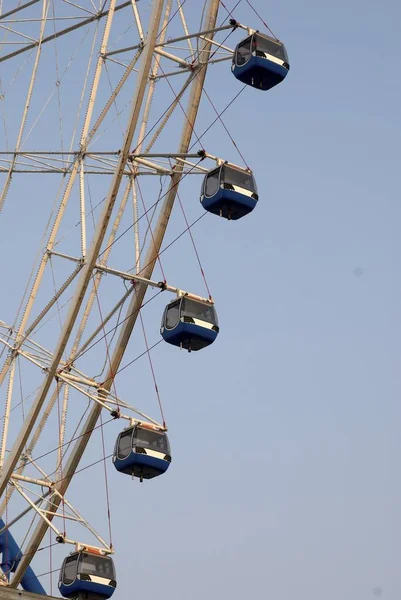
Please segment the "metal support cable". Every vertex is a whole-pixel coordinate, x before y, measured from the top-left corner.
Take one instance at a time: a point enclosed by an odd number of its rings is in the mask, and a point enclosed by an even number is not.
[[[242,153],[236,143],[234,139],[224,122],[221,115],[218,111],[212,100],[207,92],[205,87],[203,91],[213,109],[216,114],[218,119],[221,123],[223,127],[228,135],[231,141],[238,153],[246,167],[246,168],[250,169]]]
[[[109,544],[111,549],[113,547],[112,540],[112,528],[111,517],[110,500],[108,479],[106,459],[105,442],[104,436],[103,425],[102,414],[100,414],[100,424],[101,440],[103,459],[104,470],[105,490],[106,503],[108,524],[109,536]]]
[[[162,420],[164,428],[166,427],[166,423],[163,409],[159,391],[157,383],[154,369],[147,337],[143,319],[141,312],[139,312],[140,321],[144,337],[145,344],[152,376],[154,386],[158,402]]]
[[[136,182],[143,207],[147,222],[152,241],[152,244],[155,245],[155,242],[153,233],[151,225],[148,214],[149,210],[146,210],[146,206],[145,205],[144,200],[141,189],[139,183],[139,181],[136,181]],[[157,259],[159,264],[163,279],[164,282],[166,282],[166,278],[165,274],[160,258],[159,252],[157,250]],[[160,196],[159,198],[157,202],[161,201],[160,200]],[[139,270],[140,274],[141,270]]]
[[[256,14],[263,24],[268,30],[276,40],[278,40],[277,36],[274,33],[263,19],[261,16],[254,7],[249,0],[246,0],[247,3],[253,11]]]
[[[184,209],[183,204],[179,195],[177,191],[177,198],[179,202],[180,206],[187,228],[194,250],[198,263],[205,285],[209,298],[210,299],[212,298],[210,290],[207,281],[202,264],[200,258],[190,226]]]

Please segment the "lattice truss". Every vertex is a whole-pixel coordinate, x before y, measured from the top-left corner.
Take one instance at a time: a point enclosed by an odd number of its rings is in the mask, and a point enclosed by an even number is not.
[[[95,458],[104,421],[115,423],[117,415],[126,420],[106,438],[108,459],[116,432],[134,420],[159,422],[131,404],[132,378],[137,391],[142,391],[142,369],[130,374],[130,382],[119,385],[119,374],[131,358],[146,353],[147,345],[139,328],[135,343],[129,341],[141,308],[156,334],[162,305],[153,300],[164,291],[177,293],[181,287],[197,285],[195,277],[173,285],[157,262],[180,182],[185,186],[188,179],[205,173],[221,160],[203,143],[212,139],[200,135],[219,119],[210,106],[198,132],[195,122],[208,65],[231,60],[234,46],[248,28],[238,23],[235,29],[226,10],[217,21],[218,0],[205,3],[167,0],[163,2],[127,1],[8,0],[0,3],[0,189],[3,295],[0,318],[2,431],[0,450],[0,509],[7,526],[20,524],[20,543],[24,553],[10,583],[16,587],[50,527],[59,541],[91,544],[112,553],[111,544],[96,529],[105,530],[104,522],[90,524],[66,493],[85,451],[89,463]],[[187,227],[177,212],[177,224],[172,226],[172,240]],[[190,221],[200,216],[199,202],[188,208]],[[90,513],[90,504],[81,489],[76,498]],[[134,397],[143,399],[151,413],[156,405],[141,393]],[[230,63],[224,63],[225,78],[229,78]],[[172,268],[173,277],[182,276],[178,268]]]

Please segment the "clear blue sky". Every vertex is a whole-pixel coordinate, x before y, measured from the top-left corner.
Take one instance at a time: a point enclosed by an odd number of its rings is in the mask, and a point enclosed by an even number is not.
[[[399,600],[401,594],[400,371],[400,220],[399,151],[401,87],[396,67],[400,51],[400,6],[396,0],[332,2],[286,0],[276,3],[254,0],[253,5],[287,46],[291,67],[287,80],[266,94],[247,88],[223,118],[257,177],[260,201],[252,215],[232,224],[208,214],[193,231],[219,314],[221,333],[213,347],[191,355],[160,344],[152,355],[169,423],[173,462],[166,476],[141,485],[110,470],[113,530],[119,586],[114,597],[174,600],[242,600],[248,597],[273,600],[370,600],[374,587],[381,587],[383,600]],[[211,68],[206,88],[221,109],[239,89],[226,63]],[[165,262],[173,279],[195,268],[188,241],[174,247]],[[217,128],[205,144],[210,152],[239,160],[223,130]],[[140,407],[145,388],[136,388],[134,371],[120,383],[122,396]],[[263,30],[262,25],[244,1],[234,16],[248,25]],[[182,196],[198,196],[198,178],[184,184]],[[212,115],[206,106],[200,116],[199,132]],[[157,337],[159,306],[155,312],[153,342]],[[190,217],[199,217],[200,209],[195,202]],[[81,499],[95,512],[93,499]]]

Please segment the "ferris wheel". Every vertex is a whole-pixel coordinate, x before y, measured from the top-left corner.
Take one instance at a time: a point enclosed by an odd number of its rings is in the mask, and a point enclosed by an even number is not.
[[[87,478],[88,495],[106,497],[106,514],[110,515],[106,464],[120,474],[144,481],[165,474],[173,458],[152,360],[152,348],[166,342],[166,352],[199,351],[213,343],[219,334],[217,312],[191,229],[207,212],[221,219],[222,229],[256,209],[259,198],[255,179],[222,117],[227,107],[217,109],[204,84],[209,66],[219,69],[219,77],[236,80],[239,92],[256,94],[274,87],[285,78],[290,67],[285,47],[270,31],[262,32],[236,19],[235,10],[216,0],[195,3],[184,0],[123,1],[15,0],[0,4],[0,108],[1,112],[0,191],[3,287],[6,291],[0,306],[0,383],[1,387],[0,512],[1,585],[43,595],[48,592],[37,569],[42,548],[51,548],[59,592],[66,597],[111,597],[118,578],[111,556],[118,551],[118,540],[111,541],[110,520],[93,519],[89,508],[73,490],[75,475],[98,463],[105,471],[100,479]],[[147,361],[154,391],[152,399],[126,395],[127,386],[119,382],[137,360]],[[169,262],[168,252],[185,233],[193,250],[197,279],[182,272]],[[222,123],[233,145],[233,156],[220,156],[209,134],[216,122]],[[188,203],[181,195],[189,181],[198,186],[197,202]],[[141,390],[142,371],[133,375],[135,390]],[[208,110],[198,121],[201,98]],[[249,20],[259,17],[247,2]],[[197,280],[199,288],[187,287]]]

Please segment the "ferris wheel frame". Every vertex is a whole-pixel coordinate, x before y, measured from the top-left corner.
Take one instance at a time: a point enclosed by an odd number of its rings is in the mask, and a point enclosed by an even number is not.
[[[7,162],[6,179],[0,194],[0,211],[6,201],[13,175],[17,173],[64,173],[68,178],[56,217],[18,328],[0,321],[0,342],[9,352],[0,372],[0,386],[8,379],[8,385],[0,453],[0,494],[3,498],[0,511],[4,510],[10,496],[10,486],[18,492],[40,519],[29,539],[27,546],[8,585],[15,589],[22,580],[49,527],[55,532],[57,541],[83,547],[81,540],[67,539],[53,521],[61,502],[68,507],[73,518],[91,532],[99,542],[98,550],[108,554],[114,550],[66,498],[66,493],[102,411],[115,412],[116,406],[129,412],[119,412],[118,416],[132,423],[149,422],[163,429],[163,425],[113,394],[112,383],[120,365],[149,286],[212,304],[213,299],[201,297],[164,282],[153,281],[152,277],[181,180],[187,174],[205,174],[209,171],[199,163],[207,158],[219,166],[227,161],[204,151],[193,153],[190,146],[201,98],[208,65],[232,59],[233,50],[224,44],[214,40],[215,33],[241,28],[250,35],[254,30],[236,21],[216,28],[219,0],[208,0],[202,30],[195,33],[189,33],[180,1],[178,7],[186,35],[164,40],[172,1],[153,0],[148,32],[145,36],[136,0],[119,4],[114,0],[110,0],[110,6],[76,25],[46,37],[43,19],[38,40],[0,58],[0,62],[11,59],[30,49],[35,51],[35,58],[14,152],[1,152]],[[23,151],[21,144],[43,44],[85,25],[104,18],[105,26],[78,150],[67,153],[41,150]],[[156,224],[150,245],[142,261],[144,267],[135,274],[108,266],[108,250],[118,228],[128,195],[136,192],[132,183],[142,170],[149,174],[170,176],[170,180]],[[50,411],[62,387],[70,387],[85,395],[92,403],[89,413],[70,452],[60,480],[54,480],[42,471],[40,477],[33,478],[22,475],[26,461],[33,461],[30,451],[43,430],[46,420],[41,415]],[[6,446],[16,361],[20,355],[44,371],[44,379],[20,431],[6,458]],[[122,145],[117,154],[110,152],[90,152],[89,145],[130,74],[139,63],[135,92]],[[110,360],[106,377],[101,384],[75,367],[75,360],[123,304],[129,301]],[[187,78],[145,147],[144,140],[149,111],[157,80],[168,75],[159,72],[159,57],[170,59],[180,70],[170,72],[169,77],[188,71]],[[82,345],[80,340],[103,273],[118,277],[132,285]],[[77,180],[80,188],[81,240],[81,257],[69,256],[53,248],[73,186]],[[73,283],[75,290],[57,343],[52,352],[41,346],[31,337],[35,329]],[[110,174],[112,178],[91,243],[87,242],[84,176],[88,173]],[[53,255],[75,263],[75,268],[35,318],[30,322],[35,299],[48,261]],[[135,53],[124,74],[110,96],[92,127],[91,123],[101,75],[106,58],[129,51]],[[177,153],[151,153],[152,146],[187,90],[190,95]],[[128,6],[132,6],[140,43],[107,52],[114,13]],[[196,62],[192,63],[167,50],[176,43],[194,39],[200,44]],[[45,507],[34,501],[24,492],[23,483],[30,483],[47,489],[41,500]],[[67,361],[62,358],[83,308],[82,326]],[[122,182],[128,179],[119,210],[113,223],[112,217]],[[99,255],[111,225],[112,231],[100,262]],[[212,48],[223,49],[227,56],[214,58]],[[1,536],[14,522],[0,526]],[[134,151],[130,150],[136,132],[138,141]],[[163,159],[174,162],[172,167],[165,167]],[[43,15],[50,3],[43,1]],[[40,2],[35,0],[17,9]],[[23,169],[17,162],[24,159]],[[50,391],[56,381],[56,391]],[[11,16],[12,10],[2,16]]]

